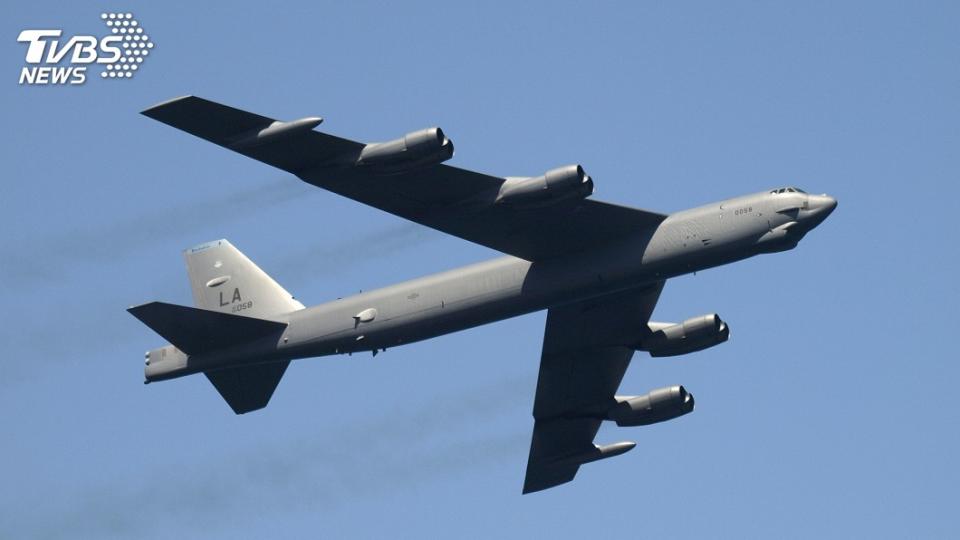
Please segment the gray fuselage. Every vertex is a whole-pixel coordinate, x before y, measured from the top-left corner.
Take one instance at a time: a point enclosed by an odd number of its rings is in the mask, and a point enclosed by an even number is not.
[[[245,364],[381,350],[600,295],[647,286],[669,278],[751,257],[756,254],[792,249],[805,234],[824,220],[837,204],[830,196],[772,191],[735,198],[671,214],[656,229],[625,235],[624,239],[557,259],[533,262],[507,256],[419,278],[274,317],[288,325],[282,334],[203,356],[187,356],[176,350],[170,352],[177,358],[146,367],[147,381],[169,379],[212,369]]]

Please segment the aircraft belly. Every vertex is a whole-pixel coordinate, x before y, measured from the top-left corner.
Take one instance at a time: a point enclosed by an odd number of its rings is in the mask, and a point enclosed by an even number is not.
[[[686,273],[715,266],[753,255],[728,242],[725,229],[710,221],[720,219],[715,206],[697,210],[697,215],[686,215],[680,220],[667,219],[651,234],[634,236],[572,257],[535,263],[512,257],[504,257],[367,292],[290,314],[289,328],[279,346],[283,357],[296,358],[378,350],[422,340],[520,315],[622,290],[627,290]],[[359,316],[366,313],[376,313],[368,320]]]

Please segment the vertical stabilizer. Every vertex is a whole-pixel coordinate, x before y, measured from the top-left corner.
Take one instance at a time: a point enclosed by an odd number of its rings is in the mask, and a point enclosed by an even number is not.
[[[268,318],[275,315],[303,309],[303,305],[227,240],[222,239],[199,245],[184,251],[190,281],[195,305],[200,308],[249,317]]]

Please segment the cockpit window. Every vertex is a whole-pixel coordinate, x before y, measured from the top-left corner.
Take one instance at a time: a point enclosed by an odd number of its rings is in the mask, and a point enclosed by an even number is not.
[[[791,187],[786,187],[784,188],[775,189],[770,191],[771,194],[794,193],[807,193],[799,188]]]

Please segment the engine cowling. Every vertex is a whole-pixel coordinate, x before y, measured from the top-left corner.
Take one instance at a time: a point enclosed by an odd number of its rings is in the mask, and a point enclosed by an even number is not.
[[[584,171],[581,165],[569,165],[550,170],[541,176],[522,178],[509,178],[503,183],[496,199],[496,204],[507,204],[521,206],[538,206],[552,204],[562,200],[581,199],[588,197],[593,193],[594,187],[593,181]]]
[[[640,396],[616,396],[617,403],[607,413],[606,419],[614,421],[621,427],[648,425],[673,419],[694,411],[695,402],[693,396],[681,384],[654,390],[647,394]]]
[[[436,127],[412,132],[401,138],[386,142],[367,144],[361,152],[356,162],[357,166],[368,168],[380,174],[386,174],[397,173],[441,163],[451,158],[454,153],[454,147],[452,141],[448,139],[440,128]]]
[[[727,341],[729,337],[729,326],[716,314],[710,314],[688,319],[679,324],[650,323],[650,327],[653,331],[641,344],[641,349],[649,351],[650,355],[656,357],[674,356],[699,351]]]

